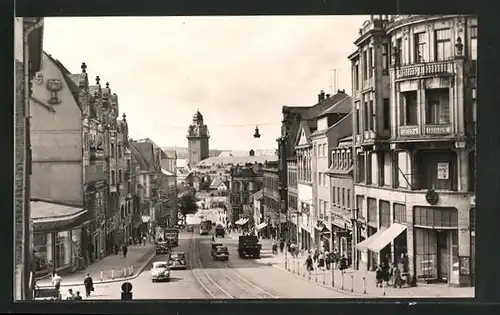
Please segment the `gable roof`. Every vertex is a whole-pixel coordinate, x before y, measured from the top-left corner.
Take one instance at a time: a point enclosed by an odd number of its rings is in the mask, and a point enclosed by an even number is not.
[[[299,146],[307,144],[310,144],[310,141],[311,131],[308,124],[304,121],[301,121],[300,124],[299,130],[298,130],[296,139],[295,140],[295,146]],[[307,143],[302,143],[303,137],[306,142]]]
[[[319,117],[323,117],[330,114],[346,114],[351,112],[352,108],[352,97],[346,94],[345,94],[343,98],[341,99],[336,103],[335,103],[317,116],[319,119]]]
[[[65,66],[58,60],[52,57],[51,55],[44,51],[43,53],[46,55],[48,59],[52,61],[55,65],[61,72],[64,79],[68,87],[71,92],[76,103],[80,110],[82,110],[81,105],[78,100],[78,94],[80,93],[80,89],[77,84],[73,79],[72,75],[73,76]]]
[[[162,149],[162,152],[165,154],[166,158],[171,159],[177,159],[177,154],[176,150],[172,149]]]
[[[143,143],[137,144],[139,143],[131,142],[130,145],[131,153],[134,157],[139,165],[141,171],[149,171],[151,167],[151,161],[146,158],[144,154],[146,154],[147,156],[147,147],[151,144],[147,144],[147,146],[141,146]],[[152,158],[152,157],[151,153],[149,156]]]
[[[142,144],[148,143],[152,145],[155,150],[160,150],[160,158],[162,159],[166,159],[168,158],[164,151],[152,140],[148,137],[149,138],[135,140],[134,142]]]
[[[210,187],[213,188],[217,188],[222,184],[224,184],[224,180],[221,178],[216,178],[211,182]]]

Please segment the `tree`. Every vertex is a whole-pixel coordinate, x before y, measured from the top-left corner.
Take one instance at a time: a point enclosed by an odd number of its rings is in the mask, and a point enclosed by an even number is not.
[[[198,210],[198,205],[196,204],[196,200],[193,194],[184,194],[180,197],[179,202],[179,210],[182,215],[183,215],[185,221],[187,215],[191,214],[195,214]]]

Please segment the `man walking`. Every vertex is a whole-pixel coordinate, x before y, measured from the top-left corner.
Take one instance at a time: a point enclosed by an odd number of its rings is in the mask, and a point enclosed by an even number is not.
[[[128,250],[127,246],[128,245],[124,244],[122,246],[123,257],[126,258]]]
[[[87,273],[85,278],[84,281],[84,285],[86,293],[86,297],[89,297],[92,291],[94,291],[93,280],[91,276]]]

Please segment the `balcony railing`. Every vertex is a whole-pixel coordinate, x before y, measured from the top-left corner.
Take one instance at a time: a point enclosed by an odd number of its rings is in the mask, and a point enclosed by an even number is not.
[[[454,63],[451,59],[446,61],[438,61],[434,62],[422,63],[407,65],[397,68],[396,73],[396,80],[402,79],[415,78],[429,76],[449,76],[454,74],[454,68],[453,70]]]
[[[446,135],[451,134],[451,124],[426,124],[425,127],[425,134],[428,135]]]

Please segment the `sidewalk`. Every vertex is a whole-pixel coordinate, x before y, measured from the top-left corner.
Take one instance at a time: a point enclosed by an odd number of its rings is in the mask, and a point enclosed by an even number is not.
[[[128,247],[127,257],[124,259],[122,252],[117,255],[111,254],[92,264],[85,269],[62,277],[63,280],[60,286],[73,286],[82,284],[86,274],[89,273],[93,279],[95,285],[104,282],[124,280],[122,278],[135,276],[139,274],[155,255],[156,248],[154,244],[149,243],[145,246],[137,245]],[[50,277],[48,277],[37,281],[37,285],[40,287],[52,286]],[[125,275],[123,268],[127,269]]]
[[[369,272],[358,270],[348,269],[342,274],[340,270],[336,269],[333,272],[334,276],[333,287],[332,284],[332,270],[319,270],[317,267],[310,275],[306,270],[304,264],[306,256],[296,259],[288,259],[287,271],[301,277],[306,281],[316,282],[319,285],[331,288],[333,290],[340,291],[347,294],[351,294],[355,297],[388,297],[392,298],[397,297],[404,298],[427,297],[451,297],[474,298],[474,287],[461,288],[438,284],[432,284],[418,283],[416,287],[409,287],[395,288],[391,285],[382,287],[376,287],[375,276],[375,272]],[[274,266],[285,271],[284,264],[279,264]]]

